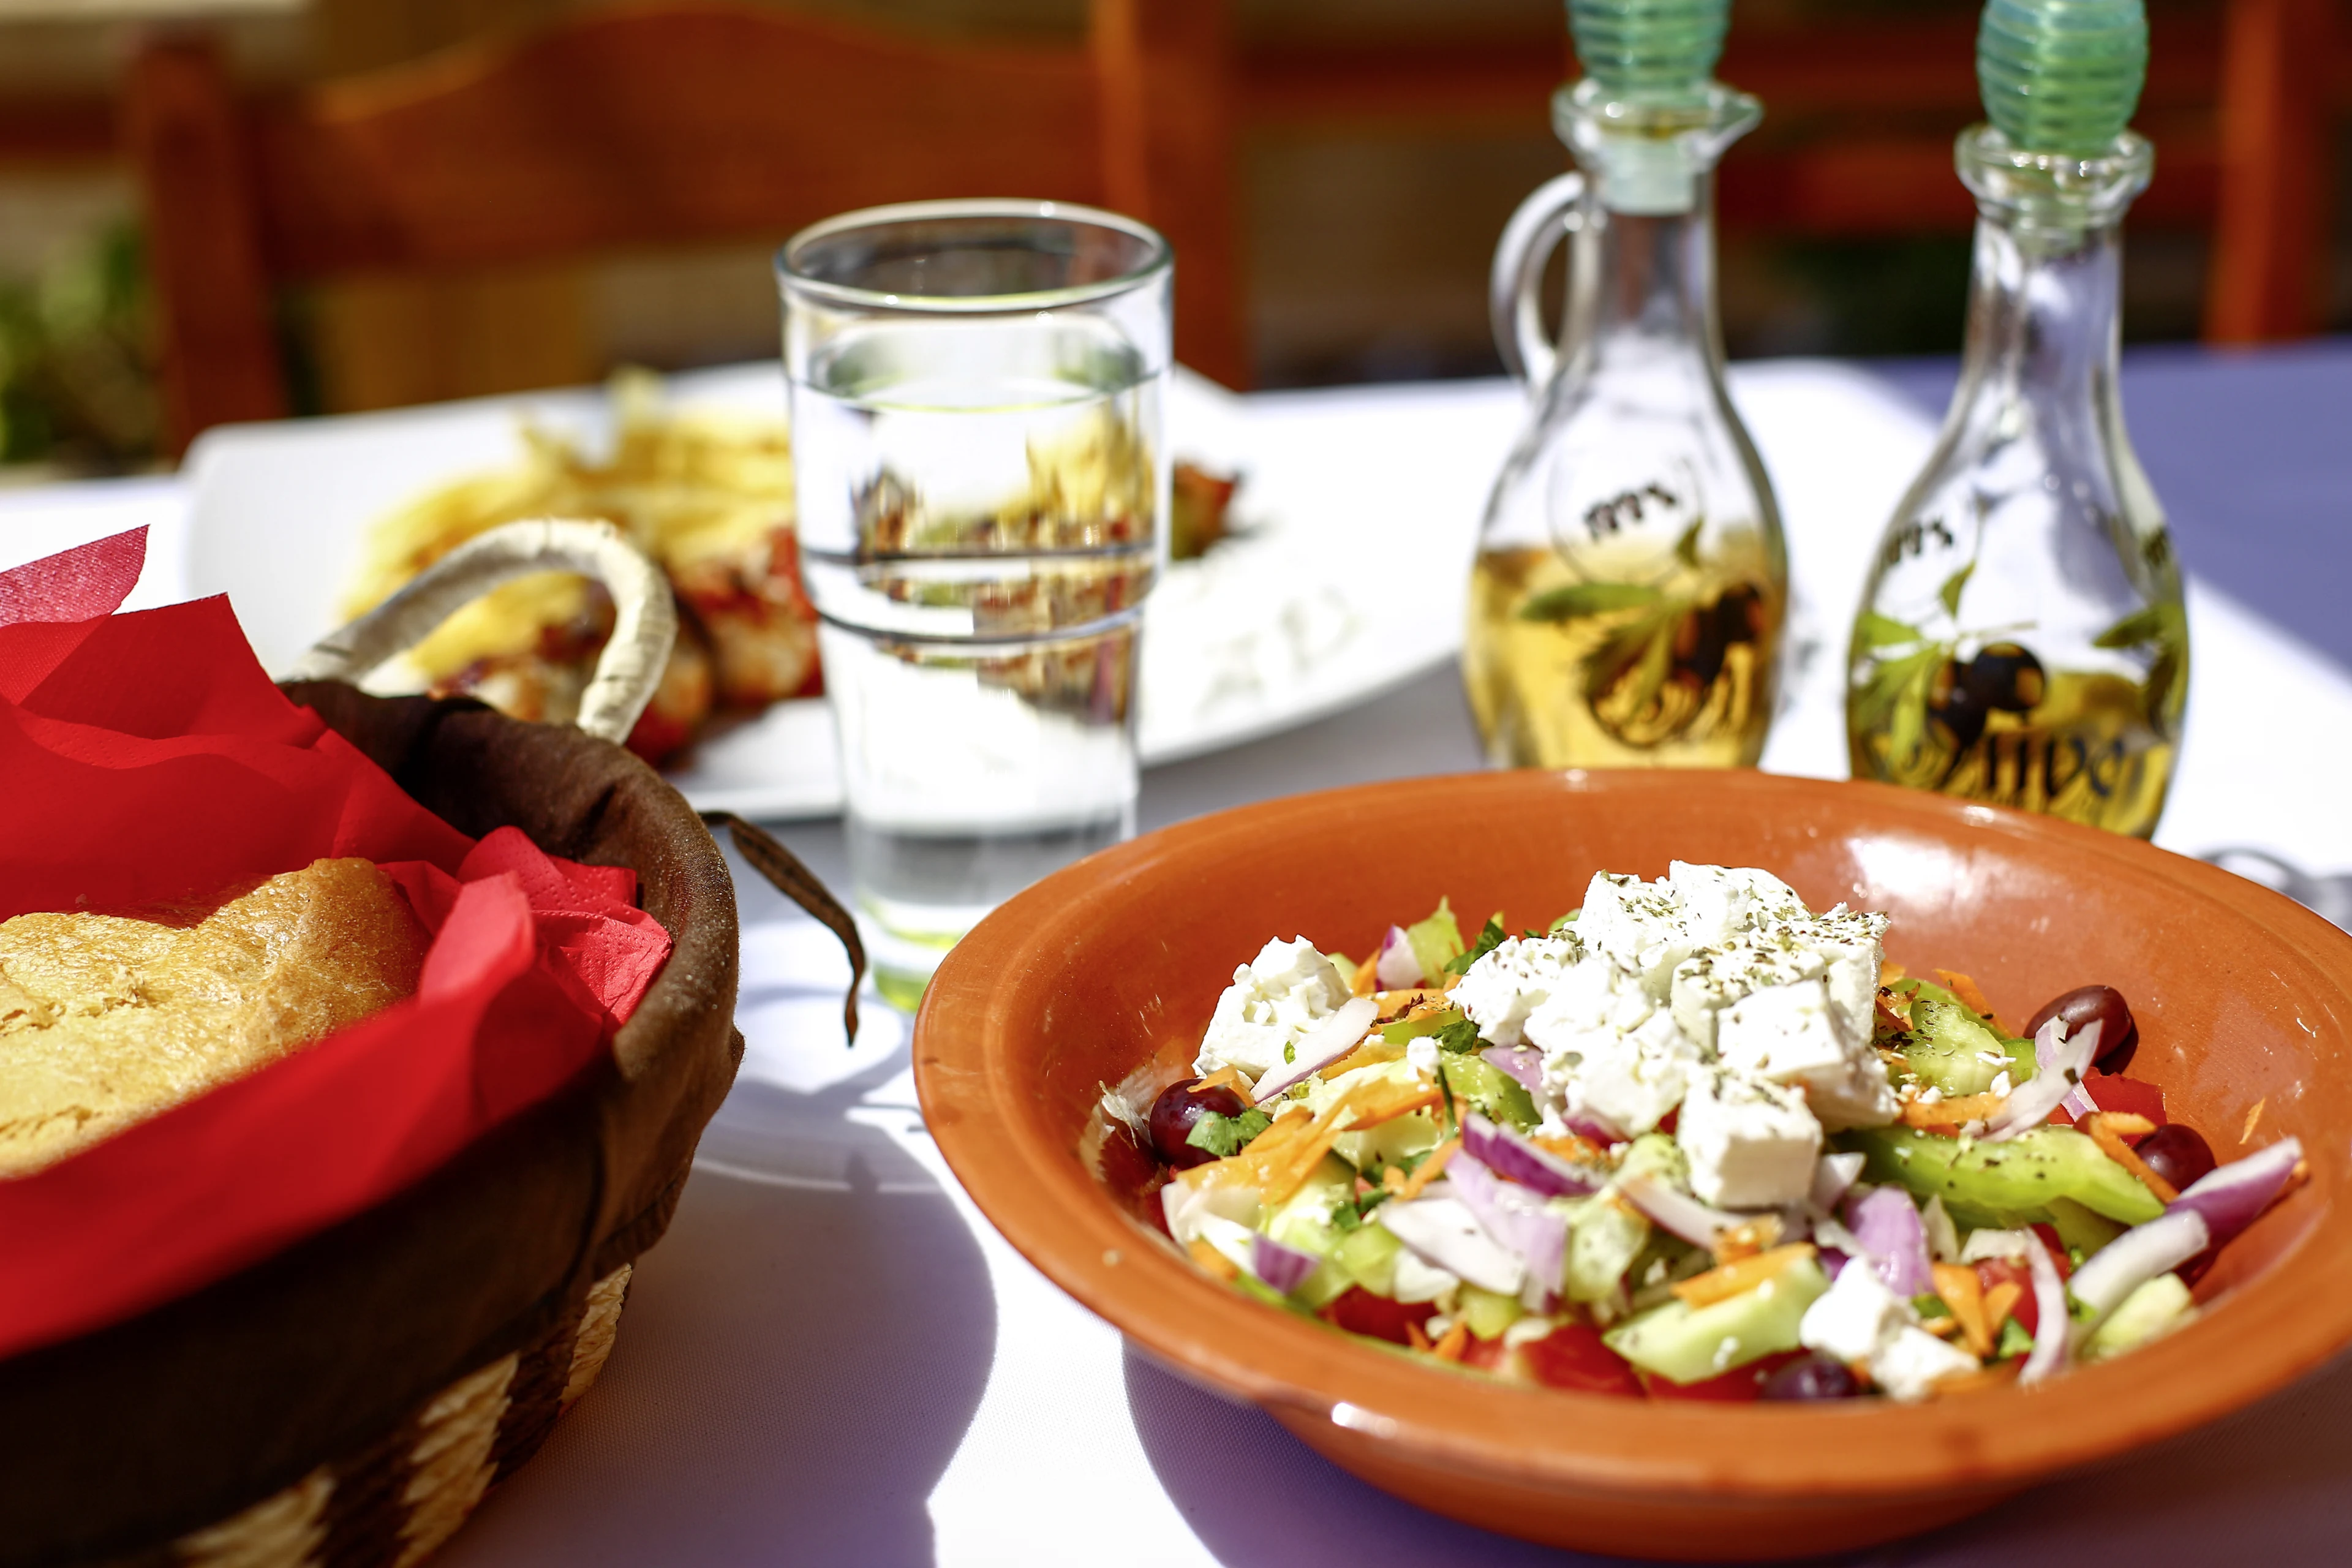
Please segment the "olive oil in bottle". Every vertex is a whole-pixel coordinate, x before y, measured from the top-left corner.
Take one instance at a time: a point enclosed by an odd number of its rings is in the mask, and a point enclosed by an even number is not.
[[[2188,645],[2181,588],[2164,520],[2126,437],[2116,385],[2121,218],[2152,172],[2151,146],[2126,128],[2146,65],[2146,26],[2140,0],[1990,0],[1979,40],[1979,76],[1990,121],[1960,135],[1956,163],[1979,209],[1961,380],[1937,447],[1882,538],[1850,645],[1847,716],[1853,774],[2042,813],[2146,837],[2156,828],[2177,756],[2187,690]]]
[[[1463,667],[1469,700],[1494,763],[1543,766],[1737,766],[1757,762],[1773,713],[1787,589],[1785,550],[1769,483],[1725,390],[1714,278],[1713,167],[1724,150],[1759,118],[1757,101],[1710,79],[1727,23],[1727,0],[1570,0],[1570,20],[1586,76],[1554,97],[1554,124],[1580,166],[1533,194],[1514,216],[1498,247],[1491,306],[1505,363],[1530,386],[1537,405],[1489,499],[1470,590]],[[1571,237],[1569,296],[1560,342],[1545,338],[1536,293],[1551,247],[1563,234]]]

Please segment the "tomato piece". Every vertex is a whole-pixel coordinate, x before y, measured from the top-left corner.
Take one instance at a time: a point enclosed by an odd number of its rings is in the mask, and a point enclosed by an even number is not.
[[[1994,1258],[1980,1261],[1973,1266],[1982,1288],[1987,1293],[2003,1282],[2014,1282],[2021,1292],[2011,1313],[2030,1335],[2038,1328],[2038,1304],[2034,1292],[2030,1267],[2022,1261],[2010,1258]]]
[[[1709,1402],[1752,1402],[1760,1398],[1764,1383],[1780,1368],[1806,1358],[1809,1352],[1801,1349],[1768,1355],[1709,1379],[1689,1384],[1679,1384],[1645,1373],[1640,1378],[1651,1399]]]
[[[1547,1386],[1567,1390],[1640,1397],[1643,1384],[1632,1366],[1606,1345],[1598,1331],[1585,1324],[1563,1324],[1546,1336],[1521,1346],[1522,1360],[1536,1381]]]
[[[1467,1340],[1461,1360],[1462,1364],[1489,1372],[1507,1378],[1513,1378],[1516,1369],[1509,1364],[1512,1360],[1511,1349],[1502,1338],[1486,1339],[1472,1335]]]
[[[2122,1076],[2105,1074],[2095,1069],[2084,1076],[2084,1084],[2094,1100],[2104,1111],[2140,1115],[2159,1128],[2168,1123],[2162,1089],[2155,1085]]]
[[[1321,1316],[1341,1329],[1402,1345],[1412,1343],[1408,1325],[1422,1326],[1436,1313],[1433,1302],[1403,1303],[1370,1292],[1359,1286],[1353,1286],[1321,1310]]]

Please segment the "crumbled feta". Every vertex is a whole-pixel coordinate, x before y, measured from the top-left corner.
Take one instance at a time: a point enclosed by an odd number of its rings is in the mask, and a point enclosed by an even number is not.
[[[1195,1070],[1202,1075],[1231,1065],[1256,1077],[1286,1063],[1286,1055],[1311,1028],[1350,999],[1349,981],[1304,937],[1290,942],[1270,941],[1253,962],[1236,969],[1232,984],[1221,994],[1195,1062]]]
[[[1902,1330],[1918,1321],[1911,1304],[1896,1297],[1867,1263],[1854,1262],[1841,1269],[1829,1289],[1809,1307],[1799,1325],[1799,1340],[1802,1347],[1847,1363],[1866,1363]]]
[[[1681,1110],[1676,1137],[1689,1161],[1692,1189],[1705,1202],[1729,1208],[1759,1208],[1800,1203],[1810,1190],[1822,1140],[1822,1126],[1795,1092],[1766,1081],[1718,1070],[1696,1073]]]
[[[1405,1059],[1414,1074],[1419,1078],[1434,1081],[1439,1072],[1442,1050],[1435,1037],[1424,1035],[1415,1037],[1408,1042]]]
[[[1699,1056],[1664,1010],[1657,1006],[1635,978],[1604,958],[1594,954],[1562,974],[1543,1004],[1525,1021],[1524,1038],[1543,1051],[1546,1100],[1558,1103],[1565,1116],[1591,1116],[1629,1136],[1650,1131],[1681,1101]]]
[[[2030,1232],[2022,1230],[1999,1230],[1984,1227],[1970,1232],[1960,1251],[1959,1261],[1966,1264],[1998,1258],[2009,1258],[2023,1261],[2028,1258],[2036,1241]]]
[[[1670,863],[1668,881],[1684,902],[1684,932],[1701,946],[1719,945],[1770,916],[1805,915],[1807,909],[1797,894],[1779,879],[1760,869],[1692,864],[1679,861]]]
[[[1585,961],[1585,945],[1573,931],[1537,938],[1509,937],[1474,963],[1449,994],[1449,1001],[1478,1027],[1482,1037],[1494,1045],[1510,1046],[1520,1042],[1525,1019],[1546,1001],[1563,974]]]
[[[1867,1363],[1871,1376],[1885,1393],[1897,1401],[1915,1402],[1927,1397],[1943,1379],[1977,1371],[1980,1363],[1965,1351],[1917,1327],[1904,1327]]]
[[[1576,929],[1584,944],[1637,979],[1654,998],[1665,1000],[1674,970],[1699,945],[1685,931],[1685,910],[1682,895],[1668,880],[1647,884],[1635,876],[1597,872],[1588,888]]]
[[[1826,1130],[1886,1124],[1899,1109],[1883,1065],[1864,1037],[1858,1041],[1838,1026],[1823,980],[1815,978],[1751,992],[1723,1010],[1717,1020],[1716,1047],[1722,1062],[1737,1070],[1804,1089],[1808,1105]]]

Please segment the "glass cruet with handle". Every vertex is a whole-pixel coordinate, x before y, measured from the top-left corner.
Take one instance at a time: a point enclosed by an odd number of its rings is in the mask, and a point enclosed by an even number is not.
[[[1500,766],[1732,766],[1757,763],[1773,714],[1788,593],[1785,545],[1769,481],[1726,391],[1714,272],[1713,168],[1725,149],[1760,118],[1757,100],[1710,79],[1727,22],[1727,0],[1571,0],[1569,17],[1586,76],[1554,96],[1554,124],[1579,165],[1530,195],[1507,226],[1495,260],[1490,300],[1501,356],[1533,395],[1533,411],[1490,496],[1474,568],[1464,656],[1465,682],[1490,760]],[[1538,289],[1548,258],[1564,237],[1570,242],[1568,298],[1558,344],[1544,331]]]
[[[1979,208],[1961,378],[1936,447],[1888,525],[1872,565],[1848,655],[1847,728],[1853,774],[2045,813],[2146,837],[2160,816],[2179,745],[2187,689],[2188,644],[2181,585],[2162,514],[2126,436],[2117,385],[2121,219],[2153,172],[2150,143],[2126,129],[2145,72],[2147,31],[2140,0],[1990,0],[1979,34],[1978,73],[1990,121],[1960,134],[1955,162]]]

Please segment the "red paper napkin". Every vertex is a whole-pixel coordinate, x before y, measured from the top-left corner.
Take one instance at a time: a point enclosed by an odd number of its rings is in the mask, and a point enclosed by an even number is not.
[[[635,901],[634,872],[560,861],[507,827],[477,843],[425,810],[359,752],[269,683],[223,598],[115,616],[143,557],[143,533],[116,537],[0,575],[0,920],[32,910],[129,912],[183,903],[331,857],[363,856],[383,867],[432,936],[416,994],[321,1042],[30,1176],[0,1183],[0,1356],[90,1331],[206,1284],[403,1190],[498,1123],[552,1095],[603,1056],[667,959],[671,939]]]

